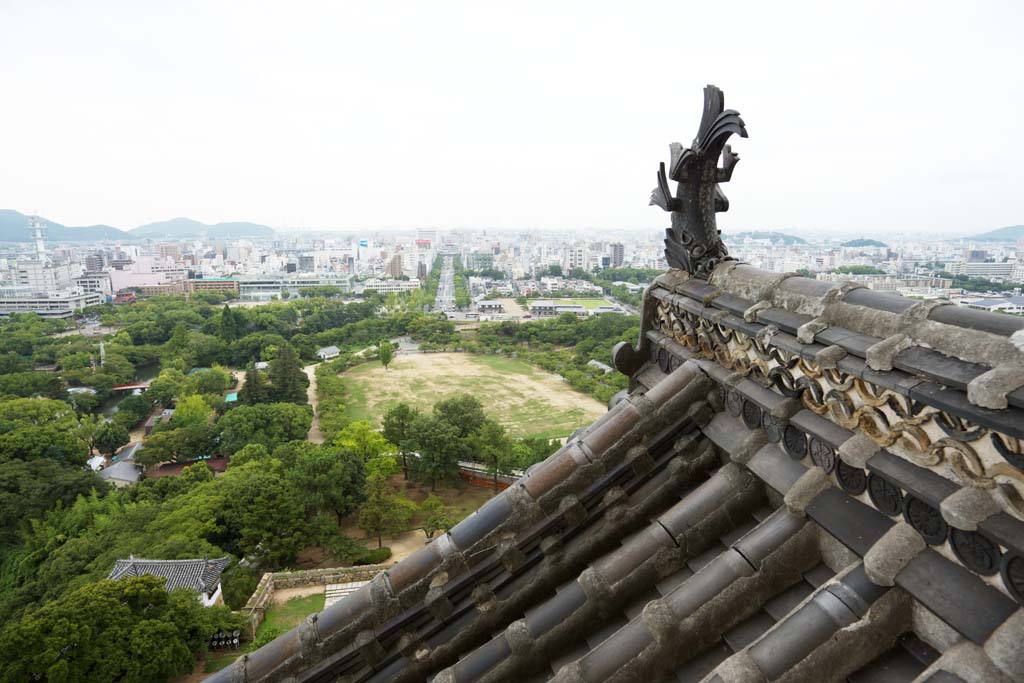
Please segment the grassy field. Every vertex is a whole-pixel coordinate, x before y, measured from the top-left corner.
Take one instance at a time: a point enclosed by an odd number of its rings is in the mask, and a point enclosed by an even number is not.
[[[325,594],[321,592],[302,597],[291,598],[287,602],[272,605],[267,609],[265,619],[260,625],[257,633],[257,637],[264,631],[271,628],[275,629],[280,633],[284,633],[300,623],[306,616],[323,610],[325,602]]]
[[[565,305],[581,305],[588,309],[593,309],[605,305],[609,305],[610,302],[602,298],[563,298],[561,299],[553,299],[554,303]]]
[[[590,423],[607,409],[603,404],[572,389],[558,377],[519,360],[495,356],[480,356],[456,353],[399,355],[386,370],[377,361],[360,365],[340,375],[346,390],[345,400],[349,416],[354,419],[366,419],[378,427],[384,413],[398,403],[405,402],[428,412],[435,402],[459,393],[470,393],[479,399],[488,415],[499,421],[516,437],[534,436],[548,438],[565,437],[577,428]]]
[[[281,604],[273,604],[267,609],[265,618],[257,630],[257,637],[268,629],[275,629],[277,633],[282,634],[299,624],[308,615],[322,611],[325,603],[325,593],[321,592],[316,594],[293,598]],[[241,655],[252,651],[254,643],[250,641],[239,650],[227,652],[223,654],[214,654],[207,658],[202,668],[204,673],[213,673],[229,665]]]

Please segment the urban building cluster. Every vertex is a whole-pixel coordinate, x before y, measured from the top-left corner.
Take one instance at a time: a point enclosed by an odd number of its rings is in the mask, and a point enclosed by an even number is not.
[[[1024,240],[979,242],[968,240],[942,240],[921,238],[895,241],[890,244],[869,240],[809,242],[791,237],[769,233],[763,236],[723,237],[733,256],[757,267],[776,272],[800,272],[827,281],[854,281],[871,289],[889,291],[905,296],[928,299],[947,299],[960,305],[1019,314],[1024,312],[1024,300],[1019,289],[1024,280]],[[990,282],[992,286],[968,289],[962,285],[965,279]]]
[[[553,265],[566,271],[624,266],[626,249],[623,242],[576,243],[564,244],[562,240],[538,240],[529,235],[504,237],[500,240],[463,231],[441,235],[437,229],[418,229],[409,234],[334,237],[300,233],[270,238],[219,240],[195,239],[46,244],[46,222],[34,217],[30,224],[32,242],[9,244],[4,253],[7,267],[0,278],[0,315],[31,312],[50,318],[67,318],[88,307],[106,302],[123,303],[162,294],[188,295],[205,291],[223,292],[243,301],[262,302],[299,296],[307,288],[328,287],[343,295],[359,295],[368,290],[388,294],[420,289],[439,256],[458,256],[466,269],[488,276],[469,278],[479,299],[496,286],[508,296],[563,291],[600,294],[601,288],[584,281],[573,281],[546,274]],[[661,267],[657,245],[653,243],[638,253],[638,266]],[[511,280],[529,278],[522,287],[513,288]]]
[[[303,232],[279,233],[271,238],[151,240],[46,245],[45,222],[35,217],[28,226],[32,242],[7,245],[5,256],[7,267],[0,279],[0,315],[33,311],[44,317],[66,318],[85,308],[105,302],[123,303],[160,294],[190,295],[204,291],[224,292],[245,302],[263,302],[294,297],[311,288],[326,287],[343,296],[357,296],[368,290],[388,294],[421,289],[440,255],[458,257],[467,273],[466,283],[477,314],[503,314],[503,305],[484,302],[499,296],[540,298],[527,308],[532,315],[551,315],[579,308],[557,296],[602,296],[603,287],[573,274],[623,268],[666,270],[661,235],[658,230],[594,234],[588,239],[562,231],[416,230],[360,235],[332,235]],[[733,257],[773,272],[799,272],[829,281],[856,281],[867,287],[920,298],[944,298],[966,306],[1017,314],[1024,313],[1024,302],[1018,285],[1024,281],[1024,240],[980,243],[957,240],[915,240],[885,244],[872,240],[810,242],[780,233],[745,233],[723,237]],[[964,277],[994,282],[991,291],[966,291],[961,285]],[[616,282],[634,294],[646,283]]]

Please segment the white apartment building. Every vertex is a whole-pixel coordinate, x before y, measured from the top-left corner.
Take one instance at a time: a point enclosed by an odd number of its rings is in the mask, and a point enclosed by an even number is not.
[[[1016,261],[999,262],[995,263],[958,261],[945,263],[945,270],[953,275],[962,275],[990,279],[1011,279],[1017,266]]]
[[[260,301],[268,301],[277,298],[283,298],[283,293],[288,291],[288,296],[299,296],[303,288],[322,286],[331,286],[338,287],[342,293],[348,293],[353,291],[352,276],[347,274],[308,274],[290,273],[288,274],[249,275],[239,277],[239,296],[241,300]]]
[[[102,304],[107,298],[98,292],[85,292],[78,289],[68,289],[52,292],[40,292],[18,287],[0,288],[0,316],[6,316],[15,313],[35,313],[44,318],[70,318],[75,312],[91,306]]]
[[[69,263],[53,263],[48,261],[32,260],[17,260],[14,270],[14,281],[18,287],[37,292],[49,292],[66,289],[72,286],[72,281],[82,270],[80,265]]]
[[[100,293],[105,299],[113,294],[112,282],[110,274],[106,272],[89,272],[87,271],[75,278],[74,282],[76,287],[87,293]]]
[[[366,280],[363,284],[364,291],[375,291],[384,294],[418,290],[421,286],[419,278],[412,278],[408,280],[386,279],[381,279],[374,278]]]

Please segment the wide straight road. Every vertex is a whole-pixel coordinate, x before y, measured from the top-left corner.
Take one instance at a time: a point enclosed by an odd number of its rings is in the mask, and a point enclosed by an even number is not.
[[[436,297],[434,307],[436,311],[446,312],[455,310],[454,270],[452,257],[446,256],[444,259]]]

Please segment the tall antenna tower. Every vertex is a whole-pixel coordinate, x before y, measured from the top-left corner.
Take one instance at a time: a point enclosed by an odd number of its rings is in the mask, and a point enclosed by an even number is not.
[[[46,225],[38,215],[34,215],[30,218],[29,225],[33,233],[33,240],[35,244],[36,259],[42,262],[47,261],[46,253],[44,229]]]

